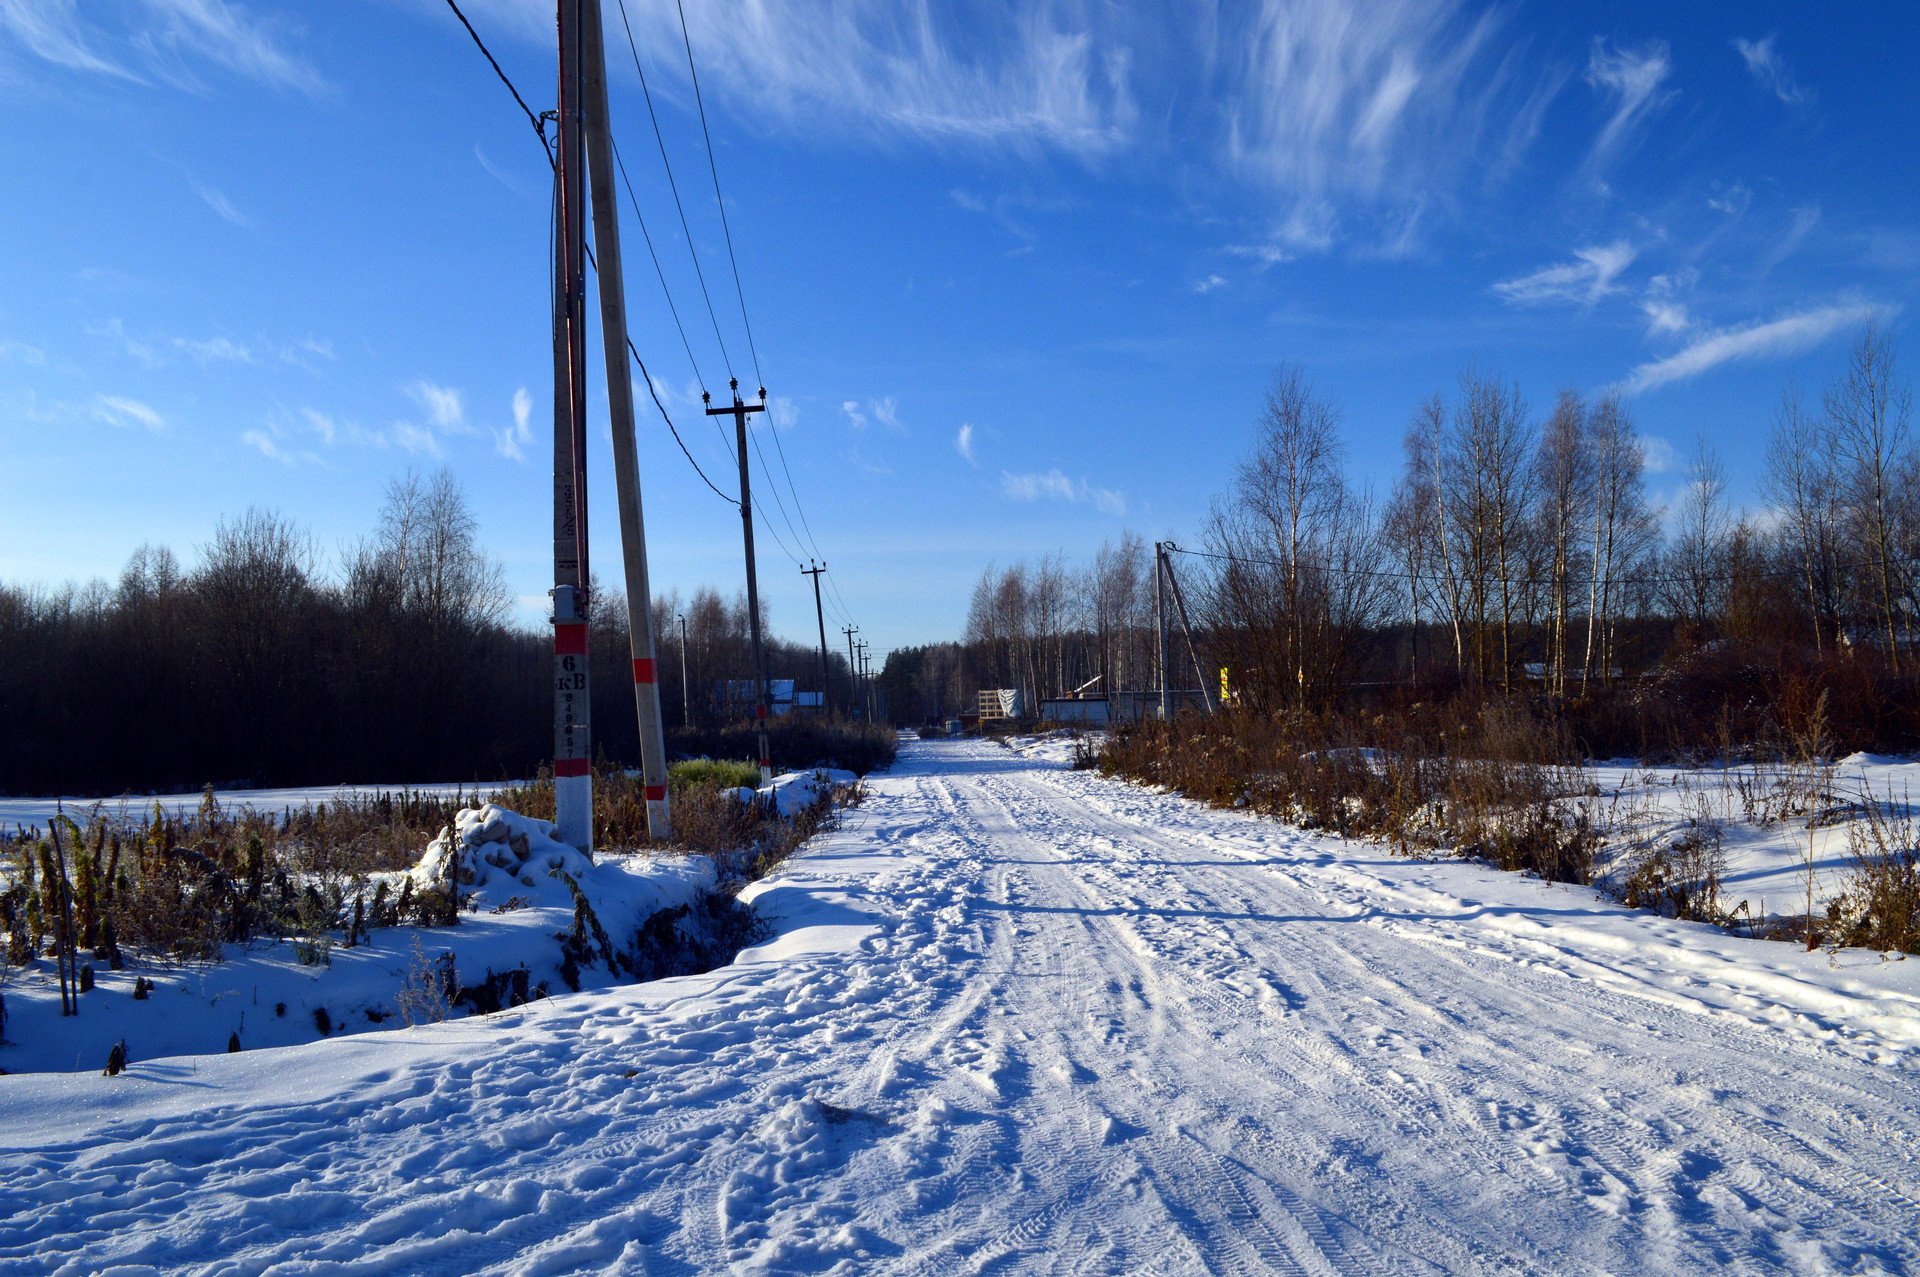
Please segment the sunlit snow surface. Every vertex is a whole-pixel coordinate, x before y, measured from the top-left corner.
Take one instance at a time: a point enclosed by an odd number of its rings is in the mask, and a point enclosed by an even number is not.
[[[123,1264],[192,1271],[590,1272],[1905,1272],[1920,1267],[1920,964],[1847,951],[1836,959],[1626,911],[1594,895],[1463,864],[1416,862],[1065,769],[1057,744],[912,743],[845,824],[752,892],[781,935],[711,974],[561,997],[489,1018],[234,1055],[136,1062],[131,1072],[0,1078],[0,1269],[88,1272]]]

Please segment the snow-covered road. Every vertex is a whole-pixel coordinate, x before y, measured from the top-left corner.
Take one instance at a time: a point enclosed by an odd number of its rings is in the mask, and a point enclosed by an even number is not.
[[[780,939],[709,975],[551,1001],[495,1017],[240,1055],[139,1063],[128,1078],[44,1075],[0,1079],[0,1269],[96,1271],[114,1263],[224,1272],[738,1271],[953,1272],[1904,1272],[1920,1270],[1920,963],[1810,954],[1622,911],[1579,889],[1555,888],[1467,865],[1412,862],[1112,782],[987,743],[910,744],[864,808],[760,891],[759,906],[786,919]]]

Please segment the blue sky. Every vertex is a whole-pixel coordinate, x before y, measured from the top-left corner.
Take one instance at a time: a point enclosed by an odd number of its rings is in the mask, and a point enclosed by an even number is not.
[[[1414,405],[1472,363],[1518,381],[1540,415],[1559,388],[1624,388],[1670,494],[1698,431],[1725,454],[1736,499],[1751,504],[1770,414],[1789,380],[1816,393],[1862,324],[1877,316],[1911,353],[1905,314],[1920,276],[1919,102],[1909,66],[1920,17],[1914,6],[1375,3],[933,5],[689,0],[687,12],[752,329],[806,526],[794,532],[767,500],[773,534],[825,554],[847,609],[877,649],[954,635],[981,567],[1058,549],[1079,560],[1124,529],[1189,539],[1250,438],[1260,391],[1277,363],[1296,362],[1343,407],[1354,478],[1387,488]],[[412,466],[451,465],[474,497],[484,538],[532,609],[550,582],[550,390],[544,161],[525,120],[440,0],[1,0],[0,433],[9,480],[0,511],[0,578],[26,582],[113,575],[140,541],[168,542],[189,559],[222,514],[267,504],[310,526],[329,552],[369,529],[386,479]],[[672,2],[625,0],[733,370],[753,382]],[[641,419],[642,477],[656,586],[739,588],[739,527],[649,414]],[[706,385],[719,393],[726,377],[615,8],[608,9],[615,131]],[[726,462],[629,210],[625,236],[632,333],[699,462],[725,486]],[[553,104],[550,3],[469,0],[465,9],[536,111]],[[764,530],[760,567],[777,631],[804,640],[813,630],[808,582]],[[612,571],[618,552],[603,390],[595,390],[595,563]]]

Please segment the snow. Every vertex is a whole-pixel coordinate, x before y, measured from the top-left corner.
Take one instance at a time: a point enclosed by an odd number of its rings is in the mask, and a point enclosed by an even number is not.
[[[558,1272],[1907,1272],[1919,1267],[1920,963],[1814,953],[1630,911],[1594,894],[1454,861],[1415,861],[1066,768],[1071,743],[911,742],[862,807],[744,895],[777,926],[774,939],[701,976],[589,990],[487,1017],[191,1060],[142,1054],[120,1079],[92,1072],[0,1077],[0,1266],[31,1272],[108,1270]]]
[[[294,810],[352,798],[370,798],[403,794],[455,797],[488,793],[512,782],[372,786],[355,785],[257,789],[215,790],[216,797],[224,810],[247,808],[264,813]],[[98,803],[104,815],[118,820],[146,822],[156,802],[170,815],[191,815],[203,801],[203,791],[187,793],[156,795],[125,795],[103,799],[80,797],[0,797],[0,827],[44,826],[59,809],[80,820]]]
[[[376,929],[364,946],[333,945],[324,964],[302,965],[286,941],[225,945],[223,962],[108,971],[95,961],[96,991],[81,997],[81,1015],[62,1019],[52,965],[44,960],[6,983],[6,1041],[0,1044],[0,1068],[11,1074],[51,1070],[99,1071],[115,1043],[124,1040],[135,1060],[225,1052],[233,1034],[245,1050],[308,1044],[324,1037],[377,1032],[403,1022],[395,997],[416,967],[415,943],[430,962],[450,952],[460,985],[478,985],[486,975],[526,967],[528,986],[566,992],[557,937],[573,925],[574,900],[562,872],[572,877],[617,945],[656,911],[688,904],[716,885],[715,865],[703,856],[602,855],[595,863],[550,836],[554,826],[489,805],[460,812],[455,830],[434,842],[413,870],[381,876],[397,891],[400,877],[411,876],[417,891],[444,883],[448,856],[459,853],[460,889],[469,906],[455,927]],[[624,979],[600,966],[581,966],[577,977],[585,987],[605,987]],[[136,976],[151,979],[156,988],[145,1001],[132,998]],[[329,1031],[322,1033],[315,1015],[324,1009]]]
[[[773,778],[769,784],[758,788],[743,786],[728,790],[740,802],[765,804],[774,807],[780,816],[787,817],[811,805],[824,796],[830,796],[836,787],[860,783],[860,777],[854,772],[827,767],[818,767],[802,772],[788,772]]]
[[[1736,911],[1743,902],[1753,918],[1807,914],[1809,838],[1812,844],[1814,913],[1824,918],[1827,902],[1840,892],[1849,859],[1848,823],[1841,819],[1809,831],[1804,811],[1763,822],[1757,810],[1749,810],[1741,792],[1780,795],[1784,786],[1804,786],[1805,770],[1776,764],[1644,768],[1628,760],[1614,760],[1588,769],[1599,792],[1596,811],[1629,811],[1647,838],[1672,842],[1692,820],[1706,819],[1723,831],[1726,868],[1721,887],[1722,907]],[[1900,811],[1909,808],[1911,794],[1920,790],[1920,761],[1856,752],[1833,765],[1832,794],[1837,805],[1857,803],[1868,794]]]

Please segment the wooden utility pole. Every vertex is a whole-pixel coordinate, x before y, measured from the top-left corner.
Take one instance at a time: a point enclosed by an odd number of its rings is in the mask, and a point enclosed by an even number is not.
[[[811,576],[816,597],[816,614],[820,637],[821,709],[823,716],[827,710],[829,675],[823,613],[819,581],[820,574],[826,570],[826,565],[822,562],[816,566],[801,569],[802,573]]]
[[[611,147],[601,12],[598,0],[588,0],[582,7],[583,119],[597,257],[596,264],[626,590],[631,657],[649,838],[665,843],[671,836],[666,753],[658,684],[658,670],[638,466],[619,229]]]
[[[587,551],[585,295],[585,183],[582,118],[583,13],[589,0],[558,0],[559,62],[557,189],[557,228],[554,330],[555,386],[554,472],[554,586],[555,722],[554,773],[557,839],[590,854],[592,841],[592,796],[586,598],[590,575]]]
[[[860,655],[862,706],[864,715],[869,722],[874,718],[873,693],[870,662],[868,656],[869,644],[863,640],[858,644]]]
[[[849,650],[849,688],[847,710],[850,717],[854,715],[860,682],[853,635],[858,631],[858,627],[850,625],[842,629],[847,638]]]
[[[1163,543],[1155,542],[1155,559],[1154,601],[1156,614],[1159,674],[1160,678],[1160,716],[1162,721],[1168,721],[1170,704],[1167,665],[1167,622],[1163,582],[1165,561]]]
[[[757,746],[762,786],[770,784],[772,778],[767,723],[770,713],[770,694],[762,650],[750,492],[746,420],[749,413],[765,411],[765,387],[759,389],[759,403],[748,405],[738,396],[738,378],[729,378],[732,401],[731,407],[705,408],[708,416],[733,415],[736,421],[736,441],[741,495],[740,502],[745,550],[747,591],[756,703]],[[703,403],[710,404],[710,395],[703,392]]]
[[[680,632],[680,651],[682,670],[683,696],[683,725],[690,728],[692,724],[690,709],[690,687],[688,669],[688,658],[686,617],[683,613],[678,616]]]

